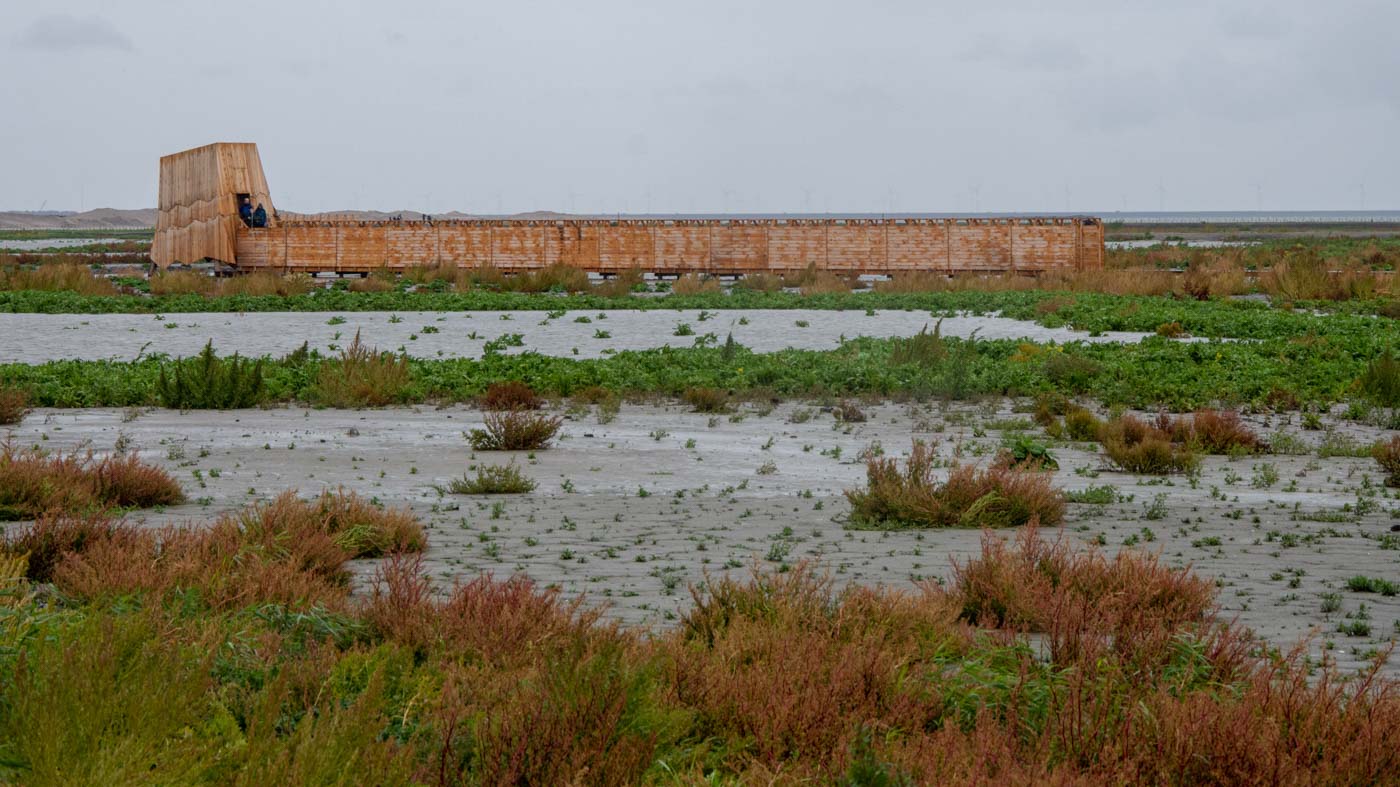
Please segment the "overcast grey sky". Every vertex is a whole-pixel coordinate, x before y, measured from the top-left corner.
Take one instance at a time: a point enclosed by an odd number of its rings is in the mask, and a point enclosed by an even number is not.
[[[154,206],[158,155],[219,140],[258,142],[276,204],[289,210],[369,209],[626,211],[820,211],[1356,209],[1400,208],[1400,2],[1307,1],[927,2],[529,2],[199,2],[6,1],[0,36],[0,209]]]

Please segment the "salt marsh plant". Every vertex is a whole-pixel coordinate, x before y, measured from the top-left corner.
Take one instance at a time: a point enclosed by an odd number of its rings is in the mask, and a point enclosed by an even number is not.
[[[122,524],[62,553],[52,574],[62,605],[26,593],[12,559],[0,558],[0,583],[22,590],[0,603],[0,779],[25,783],[340,783],[351,772],[357,782],[380,784],[751,783],[940,784],[986,783],[1378,784],[1391,782],[1400,758],[1400,695],[1376,664],[1356,678],[1302,657],[1265,652],[1238,627],[1215,616],[1215,583],[1129,548],[1110,556],[1023,528],[1013,544],[985,534],[980,555],[955,566],[950,582],[899,589],[836,583],[810,562],[755,568],[752,578],[709,577],[675,627],[653,632],[603,621],[603,609],[518,577],[483,576],[440,588],[411,549],[390,553],[361,602],[349,598],[348,556],[317,509],[278,500],[276,512],[257,509],[203,527],[164,531]]]
[[[163,406],[175,409],[232,409],[256,406],[264,400],[266,393],[262,360],[241,359],[236,352],[231,358],[219,358],[213,349],[211,339],[197,357],[174,362],[168,367],[162,364],[156,386],[156,393]]]
[[[512,461],[505,465],[496,465],[480,464],[475,467],[476,473],[474,478],[467,476],[453,480],[449,486],[449,491],[455,494],[475,495],[496,494],[514,494],[527,493],[536,489],[536,482],[524,476],[516,462]]]
[[[363,344],[358,330],[353,342],[342,350],[339,358],[321,363],[314,383],[309,392],[310,400],[321,405],[340,408],[367,407],[378,407],[402,401],[412,379],[407,356],[386,352],[380,352]]]
[[[0,425],[11,425],[20,423],[29,410],[29,397],[27,392],[19,388],[0,384]]]
[[[698,386],[686,389],[681,396],[682,400],[693,408],[696,413],[723,413],[729,410],[729,394],[721,389],[710,387]]]
[[[142,462],[136,455],[119,453],[99,458],[92,453],[48,454],[36,448],[21,448],[7,442],[0,445],[0,519],[30,518],[49,511],[83,512],[111,507],[124,508],[143,508],[180,503],[185,498],[177,481],[162,468]]]
[[[1051,486],[1048,474],[1014,468],[1003,464],[981,469],[968,465],[955,466],[945,481],[935,480],[936,453],[928,443],[916,439],[902,469],[898,459],[868,453],[866,459],[867,487],[844,492],[852,507],[851,522],[854,526],[885,529],[921,527],[1012,527],[1035,521],[1055,525],[1062,519],[1065,505],[1062,494]]]
[[[536,450],[548,448],[562,426],[563,418],[535,411],[517,410],[487,411],[484,416],[484,428],[471,430],[467,436],[473,450],[490,451],[525,450]]]
[[[1162,474],[1193,470],[1200,462],[1194,451],[1185,444],[1174,442],[1172,434],[1131,415],[1125,415],[1104,423],[1099,432],[1099,439],[1107,455],[1114,463],[1127,472],[1147,474]]]
[[[1393,435],[1390,440],[1377,442],[1372,448],[1372,456],[1386,474],[1386,485],[1392,487],[1400,487],[1400,435]]]
[[[536,410],[541,408],[544,402],[530,386],[517,380],[510,380],[490,384],[478,400],[479,406],[484,410]]]

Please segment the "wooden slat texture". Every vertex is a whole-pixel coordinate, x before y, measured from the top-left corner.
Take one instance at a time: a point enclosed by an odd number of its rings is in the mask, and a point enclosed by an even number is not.
[[[798,271],[812,265],[822,268],[826,265],[827,256],[825,228],[820,224],[804,222],[800,224],[792,223],[770,226],[768,232],[768,251],[769,269],[776,271]]]
[[[969,219],[966,224],[954,224],[951,228],[949,259],[950,270],[954,272],[990,272],[1011,270],[1010,235],[1007,222],[982,219]]]
[[[711,256],[710,228],[708,223],[692,222],[664,222],[655,228],[655,259],[656,273],[677,273],[712,270]]]
[[[238,216],[238,194],[249,194],[254,205],[262,204],[271,218],[275,213],[256,145],[249,143],[216,143],[163,157],[160,162],[158,203],[160,207],[151,255],[157,265],[164,267],[176,262],[186,263],[209,259],[232,263],[236,260],[236,231],[244,226]]]
[[[473,220],[428,222],[365,222],[351,218],[280,221],[274,209],[256,146],[249,143],[218,143],[162,157],[159,172],[159,214],[151,258],[159,265],[213,259],[247,269],[319,272],[366,272],[382,267],[397,269],[440,262],[468,269],[491,265],[511,273],[562,263],[593,272],[614,273],[634,268],[661,274],[689,273],[736,274],[801,270],[811,265],[847,274],[889,274],[914,271],[1035,273],[1052,270],[1102,268],[1104,259],[1104,229],[1100,219],[1080,217],[1005,218],[651,219]],[[247,193],[270,213],[269,228],[247,229],[238,217],[237,194]]]

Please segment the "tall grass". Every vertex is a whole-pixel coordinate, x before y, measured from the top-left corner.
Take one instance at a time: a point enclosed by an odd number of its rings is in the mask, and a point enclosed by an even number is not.
[[[721,292],[722,288],[719,280],[714,278],[693,273],[689,273],[681,276],[674,281],[671,286],[671,291],[678,295],[694,295],[706,293],[716,293]]]
[[[309,275],[300,273],[284,275],[271,272],[261,271],[225,278],[218,280],[213,293],[218,296],[275,296],[289,297],[307,294],[316,287],[316,283]]]
[[[1259,287],[1277,301],[1365,299],[1373,297],[1383,288],[1373,271],[1358,265],[1325,258],[1315,249],[1303,248],[1286,252],[1283,258],[1259,276]]]
[[[181,295],[188,294],[211,295],[215,292],[217,283],[213,277],[207,274],[193,271],[163,271],[149,276],[148,283],[152,295]]]
[[[58,291],[87,295],[103,296],[119,294],[116,288],[107,278],[95,276],[91,267],[77,263],[61,262],[39,265],[35,267],[13,266],[0,267],[0,290],[16,291],[25,290]]]
[[[387,352],[380,352],[365,345],[358,330],[352,343],[342,350],[339,358],[320,364],[315,382],[309,391],[309,398],[314,402],[330,407],[344,408],[379,407],[402,401],[411,383],[411,376],[408,357]]]

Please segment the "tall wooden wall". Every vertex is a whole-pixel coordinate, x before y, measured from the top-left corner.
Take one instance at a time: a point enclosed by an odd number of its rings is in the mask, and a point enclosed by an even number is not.
[[[191,263],[207,258],[233,264],[236,260],[236,231],[244,226],[238,215],[237,194],[249,194],[255,206],[260,202],[272,218],[274,209],[256,145],[251,143],[216,143],[161,157],[159,172],[159,211],[152,249],[152,260],[162,268],[176,262]]]
[[[511,273],[562,263],[601,273],[615,273],[634,268],[661,274],[693,273],[730,274],[801,270],[811,265],[843,274],[888,274],[916,271],[961,272],[1039,272],[1103,267],[1103,226],[1098,219],[1074,217],[1039,218],[907,219],[736,219],[662,220],[654,219],[474,220],[427,223],[365,222],[288,222],[266,229],[238,228],[236,255],[239,269],[350,273],[441,263],[467,268],[491,266]]]

